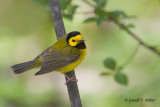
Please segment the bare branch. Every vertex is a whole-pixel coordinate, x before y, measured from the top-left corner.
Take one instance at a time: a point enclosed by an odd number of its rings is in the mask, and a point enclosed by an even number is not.
[[[122,29],[125,31],[136,40],[140,43],[139,44],[143,45],[145,47],[153,52],[159,56],[160,56],[160,52],[159,52],[154,48],[148,45],[139,38],[139,36],[138,36],[127,28],[125,25],[120,23],[121,22],[114,20],[116,19],[111,18],[112,21]]]
[[[56,34],[57,35],[57,39],[61,38],[62,36],[66,35],[65,29],[64,26],[62,17],[61,12],[60,6],[59,4],[59,0],[49,0],[50,5],[51,9],[51,12],[53,21]],[[77,83],[76,81],[69,81],[67,84],[68,92],[70,100],[71,106],[72,107],[82,107],[81,101],[78,88]],[[69,77],[71,77],[75,76],[76,78],[74,70],[71,72],[65,74]],[[67,82],[67,78],[65,78],[66,80]]]

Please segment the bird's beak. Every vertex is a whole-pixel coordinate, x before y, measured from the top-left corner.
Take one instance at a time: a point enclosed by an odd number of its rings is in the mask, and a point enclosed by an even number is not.
[[[81,40],[78,41],[80,42],[85,41],[85,39],[81,39]]]

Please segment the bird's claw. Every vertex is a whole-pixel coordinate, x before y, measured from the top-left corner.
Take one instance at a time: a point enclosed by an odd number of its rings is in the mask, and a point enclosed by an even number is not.
[[[70,79],[67,75],[66,79],[67,77],[67,81],[65,83],[66,86],[69,81],[74,81],[78,82],[78,81],[75,76],[72,76]]]

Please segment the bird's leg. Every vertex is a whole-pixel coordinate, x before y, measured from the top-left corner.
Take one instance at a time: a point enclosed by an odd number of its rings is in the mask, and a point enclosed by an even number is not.
[[[72,78],[68,77],[65,73],[61,73],[67,78],[67,82],[66,80],[65,85],[70,81],[74,81],[78,82],[78,81],[75,76],[70,77]]]

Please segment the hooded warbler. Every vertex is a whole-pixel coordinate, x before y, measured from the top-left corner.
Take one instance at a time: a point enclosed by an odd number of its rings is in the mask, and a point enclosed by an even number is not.
[[[24,72],[37,67],[41,67],[40,71],[35,74],[35,75],[39,75],[47,73],[54,71],[56,71],[60,72],[64,74],[65,73],[70,72],[81,63],[84,58],[85,58],[87,49],[84,41],[85,41],[82,36],[80,32],[76,31],[72,31],[74,32],[71,32],[65,36],[61,37],[55,44],[47,49],[35,58],[34,60],[26,62],[19,64],[14,65],[11,67],[13,70],[15,74],[23,73]]]

